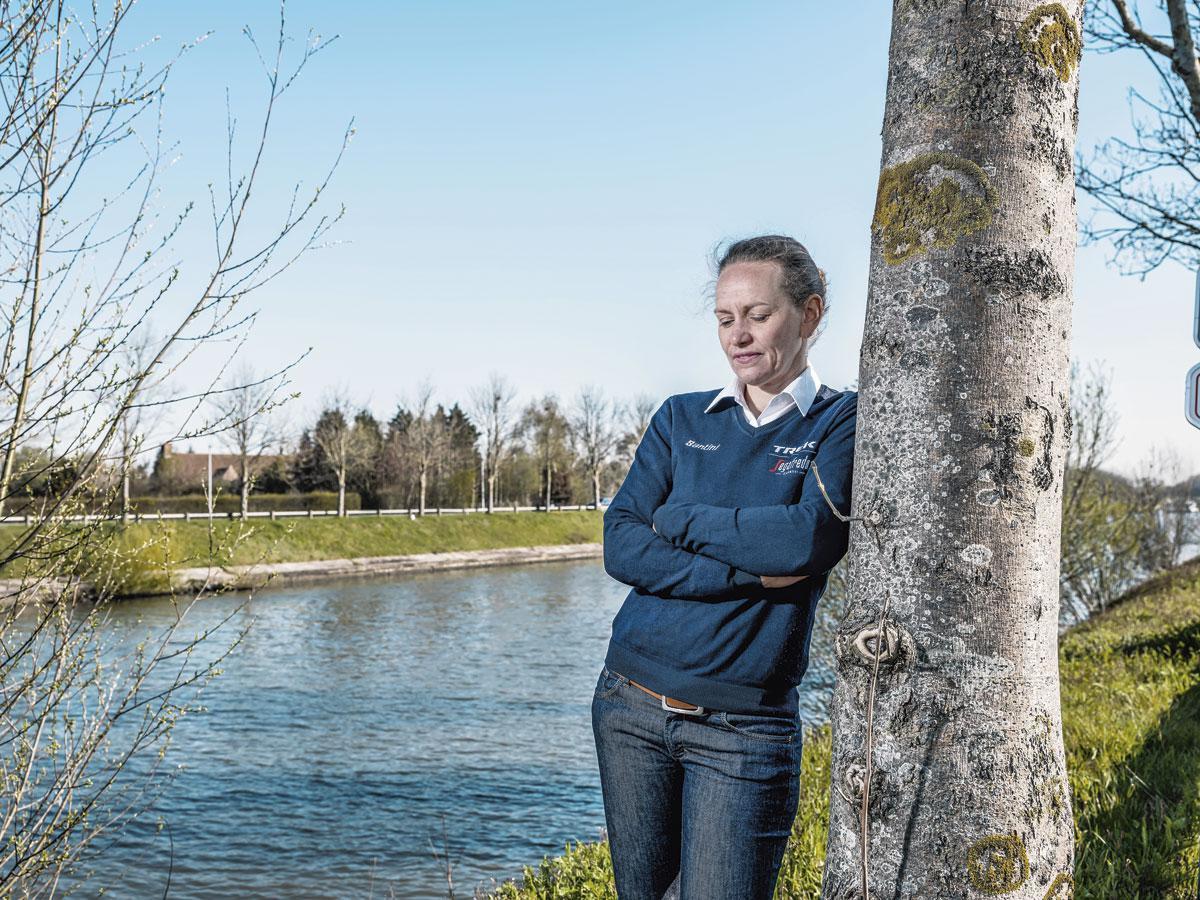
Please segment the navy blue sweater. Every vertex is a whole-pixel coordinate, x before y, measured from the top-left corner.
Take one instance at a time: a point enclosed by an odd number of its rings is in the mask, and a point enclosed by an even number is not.
[[[668,696],[723,711],[797,713],[797,687],[806,669],[815,607],[827,584],[828,572],[847,551],[849,526],[833,514],[809,468],[815,463],[830,499],[843,515],[849,515],[858,392],[838,392],[823,384],[805,415],[797,407],[759,428],[750,424],[731,396],[705,412],[718,390],[671,395],[654,413],[627,475],[604,515],[604,563],[607,573],[632,588],[615,617],[605,663],[611,669]],[[764,588],[761,575],[807,575],[787,588]]]

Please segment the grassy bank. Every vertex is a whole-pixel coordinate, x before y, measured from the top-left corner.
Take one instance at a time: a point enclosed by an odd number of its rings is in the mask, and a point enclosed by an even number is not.
[[[1079,900],[1192,900],[1196,897],[1200,843],[1200,563],[1190,563],[1139,588],[1114,607],[1067,633],[1059,644],[1064,730],[1077,831],[1075,897]],[[775,895],[782,900],[819,897],[828,815],[830,736],[827,727],[805,735],[800,806]],[[557,898],[615,898],[607,842],[570,844],[562,856],[544,859],[538,868],[525,867],[523,884],[508,882],[490,896],[507,900],[547,900]]]
[[[77,566],[75,573],[89,580],[103,578],[119,593],[141,593],[163,588],[170,569],[209,565],[237,565],[491,549],[510,547],[600,542],[602,538],[602,512],[569,510],[548,512],[509,512],[432,515],[410,519],[405,516],[366,516],[275,519],[215,520],[211,537],[207,521],[144,521],[136,524],[104,523],[99,553],[89,553]],[[7,544],[19,536],[20,526],[9,526],[0,531],[0,542]],[[0,572],[0,577],[18,577],[22,571],[14,566]]]

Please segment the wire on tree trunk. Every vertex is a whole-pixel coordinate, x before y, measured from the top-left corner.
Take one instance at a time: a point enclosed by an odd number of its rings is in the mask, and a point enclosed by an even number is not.
[[[865,754],[863,789],[860,820],[861,828],[861,879],[863,900],[870,900],[868,887],[869,827],[868,812],[870,788],[872,773],[873,735],[873,714],[880,659],[884,651],[885,624],[890,602],[890,594],[887,594],[882,609],[873,648],[873,668],[868,693],[866,709]]]

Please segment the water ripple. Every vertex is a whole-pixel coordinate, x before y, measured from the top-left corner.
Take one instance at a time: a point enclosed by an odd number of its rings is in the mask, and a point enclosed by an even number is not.
[[[226,900],[233,895],[296,898],[366,895],[373,875],[376,896],[444,898],[443,825],[459,897],[472,886],[519,875],[522,866],[561,852],[566,841],[597,839],[604,820],[588,709],[614,616],[628,589],[609,578],[597,560],[412,575],[389,580],[350,580],[256,592],[242,616],[214,636],[215,647],[253,614],[254,626],[201,699],[209,710],[180,719],[165,761],[177,771],[151,810],[130,823],[96,861],[86,894],[105,884],[109,898],[162,896],[168,864],[168,839],[157,823],[166,820],[175,843],[171,898]],[[832,675],[828,669],[828,628],[817,627],[801,708],[806,721],[823,721]],[[122,603],[111,617],[114,638],[135,635],[173,615],[166,600],[148,599]],[[233,595],[208,599],[190,612],[188,632],[212,626],[245,598]]]

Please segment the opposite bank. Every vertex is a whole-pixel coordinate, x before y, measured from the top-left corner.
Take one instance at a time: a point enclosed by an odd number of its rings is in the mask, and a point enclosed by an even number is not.
[[[219,520],[210,527],[207,521],[147,521],[123,526],[118,522],[94,524],[87,554],[53,572],[54,579],[43,580],[44,590],[72,584],[84,595],[95,595],[95,585],[102,585],[104,596],[117,598],[289,584],[331,578],[373,576],[596,557],[602,554],[602,513],[596,510],[504,513],[417,517],[363,517],[280,520]],[[0,571],[0,595],[9,603],[34,596],[18,591],[31,570],[23,559]],[[20,537],[20,526],[0,527],[0,547]],[[80,526],[63,530],[66,545]]]

